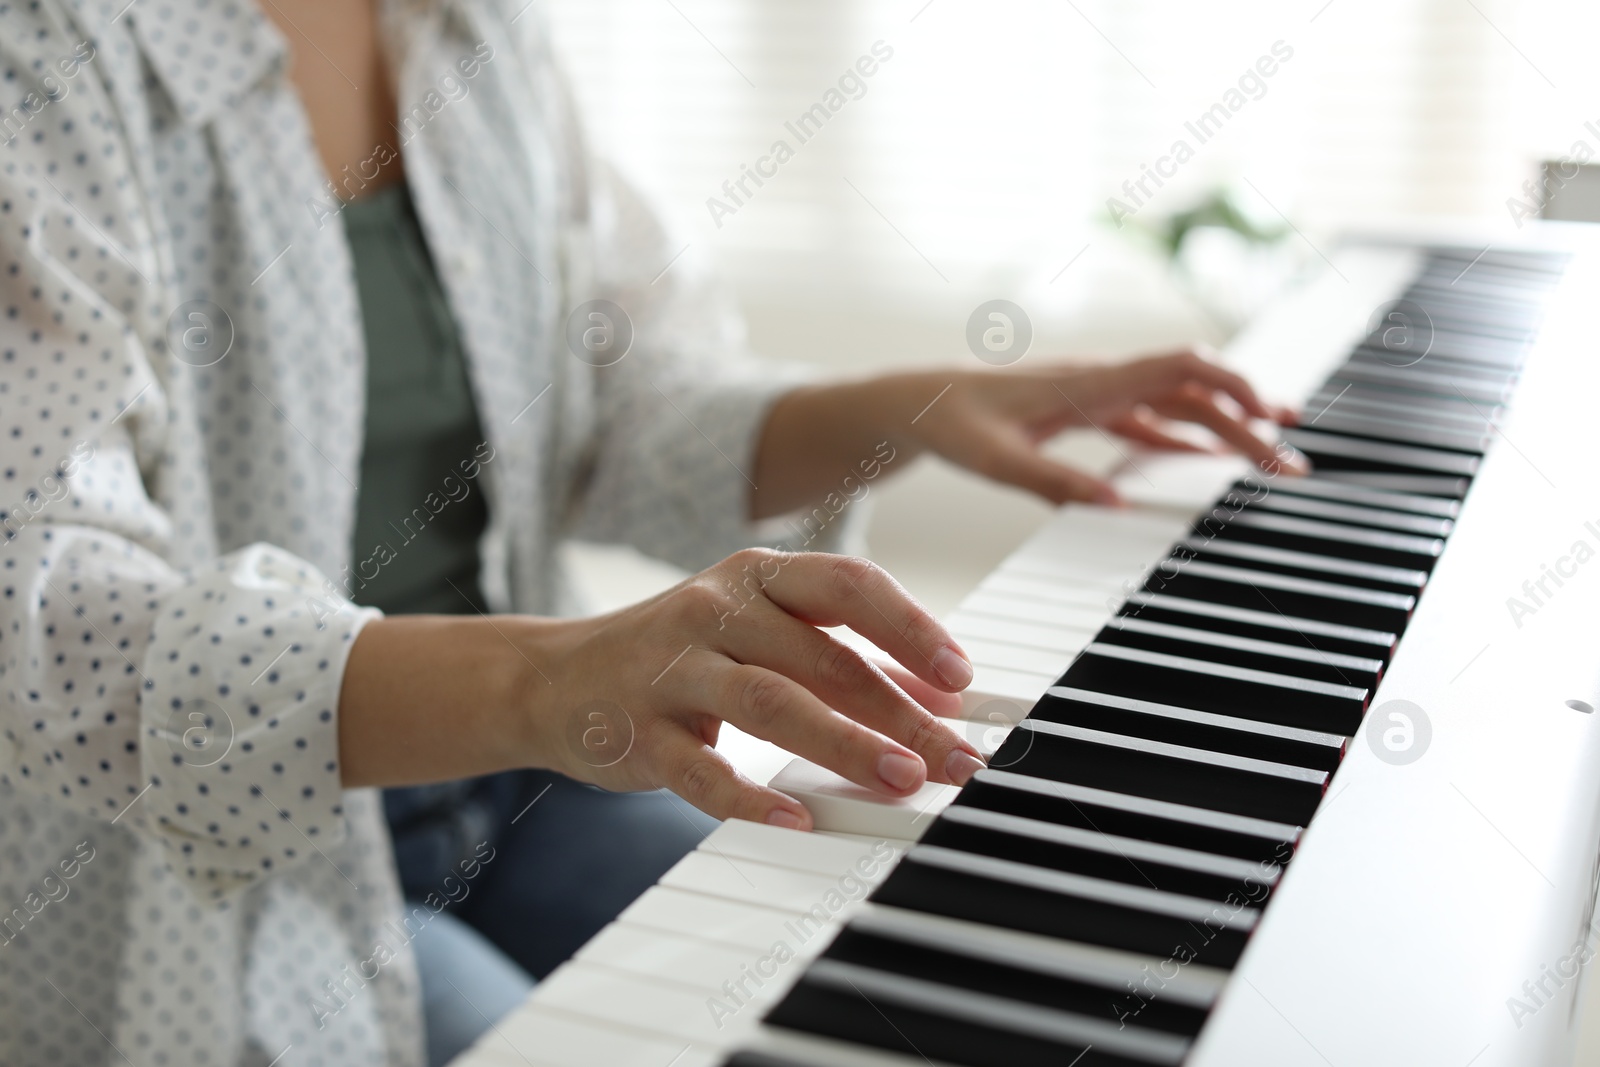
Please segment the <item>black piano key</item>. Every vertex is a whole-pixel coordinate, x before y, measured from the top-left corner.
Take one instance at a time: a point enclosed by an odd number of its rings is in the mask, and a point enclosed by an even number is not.
[[[1132,595],[1118,611],[1121,615],[1293,645],[1315,652],[1335,653],[1380,660],[1386,663],[1392,654],[1396,640],[1394,633],[1342,626],[1279,614],[1264,605],[1262,611],[1143,592]]]
[[[1206,1019],[1203,1006],[1154,996],[1142,1005],[1124,986],[1049,973],[946,950],[941,946],[875,933],[870,923],[848,926],[829,947],[822,958],[927,980],[959,989],[966,989],[1065,1011],[1121,1026],[1135,1008],[1142,1007],[1135,1017],[1141,1027],[1193,1037]]]
[[[981,1067],[1092,1067],[1148,1067],[1153,1064],[1179,1064],[1190,1044],[1181,1036],[1140,1028],[1128,1033],[1099,1025],[1097,1020],[1048,1009],[1033,1009],[1029,1012],[1005,1012],[1003,1004],[952,989],[948,992],[954,1003],[935,996],[920,1004],[916,993],[928,993],[915,979],[899,978],[897,982],[875,981],[842,965],[814,966],[767,1016],[767,1025],[822,1035],[924,1059],[931,1055],[945,1062]],[[1024,1024],[1007,1018],[1011,1025],[984,1025],[986,1007],[990,1018],[1032,1013],[1038,1033],[1019,1032]],[[1153,1051],[1126,1056],[1110,1050],[1118,1047]],[[1137,1035],[1152,1034],[1159,1040],[1139,1042]],[[895,984],[902,986],[902,996],[894,995]],[[1052,1029],[1045,1020],[1058,1022]]]
[[[1373,471],[1339,470],[1322,470],[1317,473],[1326,481],[1382,491],[1427,495],[1446,499],[1447,503],[1459,503],[1467,494],[1471,484],[1468,478],[1443,475]]]
[[[1386,385],[1447,397],[1456,396],[1481,406],[1503,404],[1510,394],[1510,385],[1502,381],[1491,381],[1480,377],[1436,372],[1426,361],[1408,367],[1397,367],[1374,360],[1370,362],[1346,362],[1334,375],[1341,380],[1367,384]]]
[[[1342,383],[1335,380],[1318,390],[1305,402],[1309,428],[1317,428],[1331,413],[1353,413],[1367,418],[1387,420],[1390,425],[1414,425],[1463,432],[1490,433],[1506,409],[1499,406],[1474,405],[1464,401],[1452,401],[1447,398],[1425,398],[1419,393],[1357,386],[1353,383]]]
[[[1328,551],[1310,551],[1314,546],[1307,544],[1291,547],[1295,542],[1267,534],[1227,536],[1225,527],[1218,523],[1214,533],[1187,538],[1174,547],[1173,558],[1185,566],[1190,562],[1201,560],[1313,580],[1335,582],[1346,587],[1414,596],[1425,585],[1428,575],[1427,568],[1374,562],[1349,555],[1335,555]]]
[[[1094,642],[1090,644],[1056,684],[1321,731],[1353,736],[1359,728],[1371,690],[1361,687],[1332,684]]]
[[[1424,351],[1400,351],[1373,344],[1360,346],[1351,353],[1344,366],[1366,366],[1391,369],[1400,373],[1384,379],[1377,384],[1393,384],[1403,388],[1415,388],[1410,371],[1423,379],[1444,379],[1447,384],[1452,381],[1470,382],[1512,390],[1521,376],[1521,365],[1512,351],[1502,348],[1498,354],[1488,350],[1470,349],[1458,344],[1441,344],[1436,341]],[[1441,393],[1436,381],[1426,381],[1425,390]],[[1442,395],[1460,395],[1446,388]]]
[[[1217,553],[1225,552],[1218,544],[1263,546],[1315,557],[1301,560],[1297,569],[1337,573],[1324,561],[1339,560],[1370,564],[1386,570],[1343,570],[1349,576],[1413,590],[1426,583],[1395,572],[1412,572],[1426,578],[1442,553],[1444,540],[1378,530],[1249,508],[1229,516],[1225,507],[1223,517],[1209,516],[1197,525],[1195,535],[1184,542],[1184,546]],[[1426,545],[1435,551],[1420,551]]]
[[[979,771],[953,802],[952,807],[969,805],[1064,826],[1069,826],[1262,863],[1286,864],[1299,837],[1297,826],[1242,817],[1207,809],[1167,803],[1112,790],[1102,790],[1018,775],[992,766]]]
[[[1208,901],[1120,883],[1107,882],[928,846],[914,847],[870,898],[876,903],[1163,957],[1186,951],[1193,961],[1226,968],[1236,962],[1259,915],[1245,895],[1231,902]]]
[[[1401,512],[1451,519],[1460,516],[1460,501],[1433,496],[1364,486],[1345,481],[1333,480],[1314,475],[1305,477],[1285,477],[1274,480],[1269,491],[1273,494],[1307,497]],[[1242,481],[1235,486],[1236,490],[1253,495],[1260,492],[1260,487]]]
[[[1289,616],[1366,629],[1402,633],[1416,604],[1414,595],[1391,592],[1322,579],[1311,579],[1269,571],[1237,560],[1222,564],[1199,559],[1180,560],[1174,557],[1162,562],[1147,579],[1142,591],[1257,610],[1274,610]]]
[[[1360,464],[1362,469],[1441,474],[1469,478],[1478,471],[1479,457],[1463,453],[1405,445],[1390,444],[1370,439],[1297,427],[1282,430],[1284,440],[1311,458],[1314,466],[1336,468]]]
[[[1503,406],[1478,404],[1455,395],[1442,396],[1394,386],[1383,386],[1342,380],[1336,374],[1307,400],[1305,407],[1308,417],[1306,428],[1315,430],[1324,413],[1349,407],[1402,421],[1418,419],[1434,424],[1474,429],[1486,429],[1504,413]]]
[[[1346,407],[1319,416],[1317,425],[1320,429],[1383,439],[1400,443],[1479,454],[1486,452],[1493,439],[1492,431],[1486,428],[1482,430],[1460,430],[1427,425],[1419,422],[1398,423],[1386,418],[1365,416]]]
[[[1326,787],[1327,772],[1318,771],[1028,718],[1014,730],[995,755],[995,761],[1012,773],[1107,790],[1122,790],[1152,799],[1303,826],[1320,803]]]
[[[1250,508],[1254,510],[1288,514],[1297,516],[1436,538],[1447,538],[1454,530],[1454,521],[1448,518],[1343,502],[1284,492],[1269,492],[1250,502]]]
[[[1189,856],[1143,842],[971,808],[954,809],[951,819],[941,815],[920,839],[920,843],[1118,882],[1222,902],[1237,893],[1250,893],[1263,903],[1278,879],[1278,869],[1265,871],[1248,862],[1196,853]]]
[[[1311,768],[1331,773],[1341,762],[1348,741],[1345,736],[1095,692],[1059,686],[1050,688],[1030,713],[1031,718],[1242,756],[1281,764]]]
[[[1380,659],[1334,653],[1275,641],[1256,639],[1135,616],[1115,615],[1096,637],[1096,641],[1284,674],[1332,683],[1375,688],[1385,665]]]

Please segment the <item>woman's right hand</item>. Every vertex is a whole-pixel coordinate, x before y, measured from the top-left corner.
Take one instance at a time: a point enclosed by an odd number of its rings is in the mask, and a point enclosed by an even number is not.
[[[612,790],[670,789],[710,815],[809,829],[811,817],[795,799],[743,777],[714,747],[723,721],[835,771],[852,781],[891,796],[909,796],[927,780],[963,785],[982,764],[977,752],[922,705],[951,709],[972,676],[971,664],[949,633],[880,567],[857,557],[751,549],[740,552],[658,596],[612,614],[542,627],[522,646],[530,665],[526,727],[530,761]],[[818,627],[843,624],[870,640],[905,668],[899,686],[881,669]]]

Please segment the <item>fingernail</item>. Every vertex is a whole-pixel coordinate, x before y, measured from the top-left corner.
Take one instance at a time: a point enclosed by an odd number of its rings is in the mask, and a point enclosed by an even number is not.
[[[908,791],[920,785],[924,777],[924,767],[921,760],[915,757],[896,752],[889,752],[880,757],[877,767],[877,772],[881,780],[897,791]]]
[[[945,772],[948,779],[955,785],[965,785],[978,770],[982,769],[985,765],[979,758],[964,750],[957,749],[952,752],[946,762]]]
[[[973,670],[967,659],[953,648],[946,646],[934,654],[931,661],[934,670],[947,685],[959,689],[968,685],[973,677]]]
[[[803,825],[803,820],[800,815],[788,809],[779,807],[772,810],[765,819],[767,824],[798,831]]]

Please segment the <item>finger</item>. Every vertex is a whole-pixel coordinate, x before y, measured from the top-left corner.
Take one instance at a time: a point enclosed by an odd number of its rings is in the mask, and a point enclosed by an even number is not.
[[[653,757],[658,763],[665,786],[706,814],[718,819],[735,818],[808,831],[813,826],[810,813],[797,801],[775,790],[758,785],[738,772],[723,755],[688,732],[674,729],[664,732],[653,747]]]
[[[943,626],[880,567],[860,558],[817,553],[798,553],[783,557],[775,576],[764,585],[767,598],[794,617],[817,626],[848,625],[925,682],[945,691],[959,691],[971,682],[972,670],[969,658]]]
[[[1255,434],[1246,422],[1223,410],[1212,395],[1190,395],[1174,407],[1187,419],[1205,427],[1233,448],[1266,469],[1272,469],[1284,462],[1275,446]]]
[[[1151,420],[1139,414],[1135,413],[1107,424],[1109,430],[1129,439],[1151,447],[1171,451],[1203,453],[1208,450],[1190,441],[1167,433]]]
[[[964,705],[961,696],[936,689],[892,662],[873,657],[868,660],[889,678],[898,687],[921,706],[936,716],[943,718],[958,718]]]
[[[1271,418],[1273,413],[1243,377],[1206,360],[1191,351],[1137,360],[1109,368],[1095,383],[1104,392],[1089,399],[1096,404],[1111,402],[1130,403],[1171,393],[1191,384],[1197,384],[1209,390],[1220,390],[1232,396],[1248,414],[1258,418]]]
[[[1075,501],[1112,505],[1120,502],[1119,496],[1109,483],[1055,461],[1027,442],[1004,437],[992,440],[987,452],[974,468],[997,481],[1024,489],[1057,505]]]
[[[905,796],[921,788],[927,777],[926,766],[920,755],[831,708],[796,681],[765,667],[742,663],[722,670],[708,688],[719,697],[713,711],[744,732],[768,741],[839,774],[861,786],[894,796]]]
[[[825,706],[902,745],[918,756],[932,779],[963,784],[982,763],[975,749],[899,688],[860,653],[827,634],[790,616],[768,603],[751,618],[754,625],[736,630],[727,640],[726,653],[740,663],[757,666],[800,684]],[[894,765],[892,750],[884,750],[876,758],[891,757],[891,762],[870,768],[886,784],[898,786],[907,781],[904,765]],[[789,746],[777,730],[767,739]],[[854,743],[857,735],[838,737],[839,745]],[[958,698],[945,693],[945,698],[959,702]],[[810,753],[793,750],[816,760]]]

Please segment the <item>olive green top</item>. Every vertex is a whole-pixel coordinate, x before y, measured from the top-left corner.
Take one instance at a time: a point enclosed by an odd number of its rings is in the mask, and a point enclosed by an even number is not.
[[[396,183],[345,206],[342,215],[354,262],[367,349],[366,416],[350,579],[351,599],[392,613],[468,613],[485,607],[479,590],[479,539],[489,521],[480,466],[473,459],[484,443],[458,332],[404,183]]]

